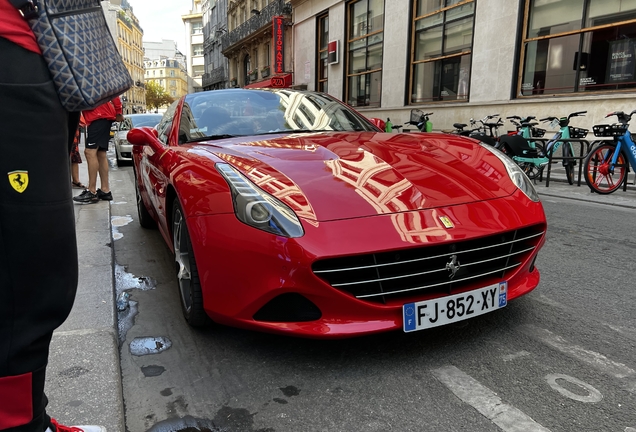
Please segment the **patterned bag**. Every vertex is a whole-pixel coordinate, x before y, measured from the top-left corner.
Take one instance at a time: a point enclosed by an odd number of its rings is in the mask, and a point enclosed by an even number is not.
[[[32,29],[50,71],[62,104],[68,111],[79,111],[93,108],[123,93],[132,86],[133,82],[123,62],[108,28],[100,0],[10,0],[13,5],[20,10]]]

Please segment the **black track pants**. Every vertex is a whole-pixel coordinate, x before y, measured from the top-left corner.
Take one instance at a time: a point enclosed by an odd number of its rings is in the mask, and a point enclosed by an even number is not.
[[[69,125],[76,117],[63,109],[55,92],[47,67],[40,56],[0,38],[0,51],[3,57],[0,73],[0,430],[42,432],[49,424],[49,417],[45,414],[46,398],[44,394],[45,371],[52,333],[67,317],[73,305],[78,275],[74,212],[71,197],[69,161]]]

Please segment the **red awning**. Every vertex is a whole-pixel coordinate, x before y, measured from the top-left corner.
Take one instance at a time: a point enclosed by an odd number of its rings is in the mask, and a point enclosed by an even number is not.
[[[250,83],[250,84],[244,86],[244,88],[267,88],[271,87],[271,79],[266,79],[264,80]]]
[[[290,88],[292,79],[291,74],[286,74],[284,75],[278,75],[262,81],[254,82],[244,86],[244,88]]]

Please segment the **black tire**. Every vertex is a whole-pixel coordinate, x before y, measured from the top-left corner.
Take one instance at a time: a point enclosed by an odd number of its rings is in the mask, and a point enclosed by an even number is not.
[[[193,327],[201,327],[210,321],[203,307],[203,296],[195,258],[191,243],[190,238],[182,208],[181,207],[178,198],[175,198],[173,206],[172,221],[172,234],[176,268],[177,283],[183,316],[189,325]]]
[[[628,164],[626,155],[622,153],[618,156],[617,161],[613,172],[609,172],[609,162],[616,149],[616,143],[604,143],[606,144],[595,145],[588,154],[584,162],[584,176],[586,183],[592,192],[603,194],[610,194],[619,189],[623,184],[628,171]]]
[[[530,180],[534,180],[539,177],[542,171],[542,168],[538,167],[533,163],[521,163],[519,166]]]
[[[137,174],[136,170],[133,170],[136,198],[136,203],[140,225],[144,228],[149,229],[156,229],[157,225],[156,221],[152,217],[152,216],[147,209],[145,203],[144,203],[140,193]]]
[[[563,148],[564,166],[567,180],[570,185],[574,185],[574,170],[575,162],[572,158],[573,155],[571,153],[570,144],[571,143],[567,142],[563,144]]]

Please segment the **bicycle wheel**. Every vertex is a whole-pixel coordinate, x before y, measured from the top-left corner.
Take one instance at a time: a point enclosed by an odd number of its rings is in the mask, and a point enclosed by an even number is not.
[[[622,152],[618,156],[616,163],[612,170],[611,163],[616,147],[616,143],[607,143],[593,147],[584,162],[584,174],[586,183],[592,192],[596,192],[600,194],[610,194],[620,188],[626,177],[628,168],[626,158]]]
[[[533,163],[523,163],[519,164],[520,167],[530,180],[534,180],[539,177],[542,171],[542,167],[539,167]]]
[[[570,185],[574,185],[574,168],[575,162],[572,158],[573,155],[571,154],[570,143],[564,143],[563,148],[564,166],[567,180]]]

